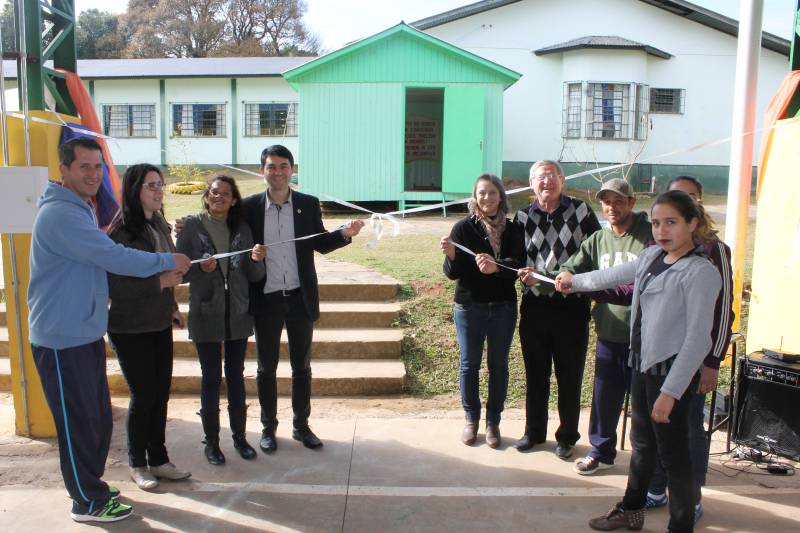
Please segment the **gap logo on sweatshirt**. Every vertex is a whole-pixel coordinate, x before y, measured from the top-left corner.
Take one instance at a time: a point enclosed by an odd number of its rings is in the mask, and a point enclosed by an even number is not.
[[[612,253],[607,253],[601,254],[599,258],[599,269],[605,269],[636,260],[638,256],[630,252],[624,252],[618,251],[613,254],[613,264],[612,261]]]

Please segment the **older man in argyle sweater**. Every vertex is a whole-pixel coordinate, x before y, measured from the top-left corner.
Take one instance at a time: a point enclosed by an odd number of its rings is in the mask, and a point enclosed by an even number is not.
[[[558,408],[560,424],[555,434],[557,442],[556,455],[565,460],[571,457],[575,444],[579,438],[580,394],[589,334],[590,302],[586,296],[573,294],[567,296],[554,292],[554,287],[548,284],[535,284],[533,277],[523,277],[524,289],[520,312],[519,332],[526,372],[526,420],[525,433],[515,446],[521,452],[546,441],[551,369],[554,363],[558,390]],[[555,271],[579,250],[582,241],[602,228],[588,203],[562,194],[565,178],[561,166],[555,161],[542,160],[535,163],[530,170],[530,186],[535,195],[533,203],[516,214],[516,221],[524,226],[528,270],[543,272]]]

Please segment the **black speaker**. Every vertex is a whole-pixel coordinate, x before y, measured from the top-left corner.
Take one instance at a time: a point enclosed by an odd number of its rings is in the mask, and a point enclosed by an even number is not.
[[[754,352],[740,362],[738,382],[736,392],[736,421],[734,429],[734,441],[738,444],[795,460],[800,460],[800,364],[782,362],[765,356],[760,352]]]

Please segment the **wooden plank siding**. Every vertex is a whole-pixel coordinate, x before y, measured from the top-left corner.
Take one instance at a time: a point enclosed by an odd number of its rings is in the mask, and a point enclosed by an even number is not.
[[[300,118],[300,149],[304,156],[300,167],[299,182],[302,191],[317,195],[327,194],[341,199],[363,201],[397,199],[403,184],[403,165],[404,124],[402,113],[403,86],[399,83],[389,84],[368,83],[350,84],[325,83],[321,84],[303,84],[300,90],[301,111]]]
[[[518,79],[519,74],[401,24],[374,36],[284,73],[285,79],[298,91],[300,99],[299,141],[303,159],[299,169],[299,182],[301,190],[325,199],[326,195],[349,201],[397,201],[414,198],[440,200],[442,192],[420,191],[404,192],[405,122],[406,88],[441,87],[447,100],[448,88],[473,87],[482,89],[473,93],[477,99],[484,99],[484,116],[483,171],[500,174],[502,166],[502,138],[503,90]],[[457,192],[470,192],[475,175],[463,180],[471,185]],[[451,116],[444,120],[459,119]]]

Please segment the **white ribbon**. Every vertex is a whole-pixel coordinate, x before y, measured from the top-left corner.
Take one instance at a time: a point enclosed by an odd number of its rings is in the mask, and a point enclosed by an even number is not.
[[[223,164],[219,163],[216,164],[221,167],[226,168],[247,174],[263,178],[263,175],[259,173],[252,171],[236,167]]]
[[[40,123],[65,127],[75,132],[106,140],[111,140],[117,142],[116,138],[95,132],[87,129],[81,128],[67,124],[59,114],[53,111],[52,112],[56,115],[60,122],[57,122],[42,118],[33,116],[28,117],[30,121]],[[6,112],[6,116],[24,120],[25,116],[21,113],[15,112]]]
[[[555,285],[555,280],[546,276],[545,276],[532,271],[527,273],[527,276],[533,277],[535,279],[549,283]],[[450,240],[450,243],[455,247],[472,256],[477,256],[477,254],[468,248],[460,244]],[[499,263],[492,259],[492,262],[500,268],[504,268],[514,272],[518,272],[518,269],[513,268]]]
[[[367,248],[374,248],[383,237],[384,231],[383,223],[385,219],[392,224],[392,230],[391,237],[394,238],[398,236],[400,232],[400,221],[390,213],[377,213],[347,201],[332,197],[328,195],[322,195],[328,200],[356,210],[370,214],[369,225],[375,237],[367,243]]]
[[[300,237],[270,243],[263,246],[268,247],[291,242],[306,240],[322,235],[335,232],[344,228],[343,225],[325,232],[321,232]],[[250,252],[254,249],[252,248],[249,249],[212,255],[191,261],[191,264],[200,263],[212,259],[218,260]]]

